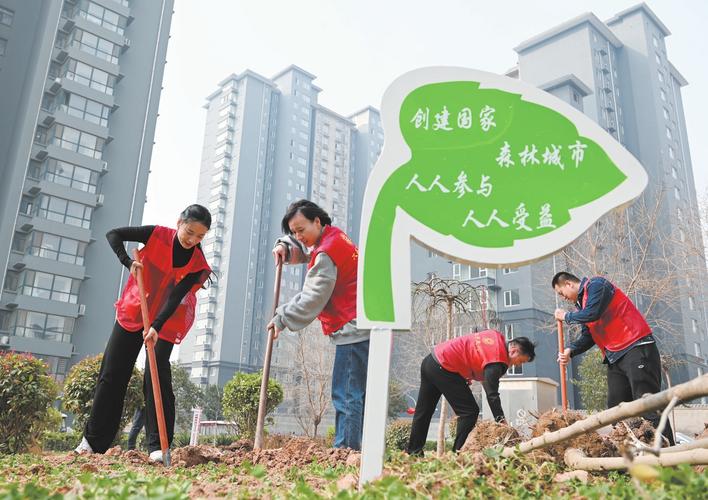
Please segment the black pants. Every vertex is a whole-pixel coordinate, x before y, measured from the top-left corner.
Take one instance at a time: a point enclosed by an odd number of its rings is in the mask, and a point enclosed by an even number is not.
[[[408,445],[406,451],[410,454],[422,455],[431,420],[441,395],[441,393],[450,404],[457,416],[457,431],[453,451],[458,451],[464,444],[469,434],[475,425],[479,414],[479,408],[464,378],[458,374],[450,372],[441,367],[431,354],[424,358],[421,364],[421,382]]]
[[[640,398],[647,393],[653,394],[661,391],[661,362],[659,352],[655,343],[636,346],[630,350],[618,361],[607,366],[608,400],[608,408],[614,407],[620,403],[632,401]],[[660,419],[660,414],[655,411],[641,416],[657,427]],[[668,421],[663,433],[670,445],[674,445],[673,433]]]
[[[95,391],[91,412],[85,427],[84,435],[95,453],[103,453],[110,447],[119,429],[127,389],[135,362],[143,344],[141,332],[130,332],[124,329],[116,322],[105,350]],[[175,417],[175,401],[172,388],[169,358],[173,347],[172,343],[159,339],[155,346],[155,351],[169,443],[172,443]],[[146,411],[146,430],[148,451],[160,450],[160,445],[148,361],[146,357],[143,387]]]

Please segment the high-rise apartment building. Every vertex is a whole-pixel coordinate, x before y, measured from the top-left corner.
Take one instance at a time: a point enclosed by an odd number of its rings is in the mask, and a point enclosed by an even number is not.
[[[115,314],[113,307],[126,274],[103,238],[110,228],[141,223],[173,6],[173,1],[87,0],[39,1],[0,0],[0,171],[3,181],[0,185],[0,347],[33,354],[46,360],[55,376],[62,379],[72,361],[103,351]]]
[[[266,336],[265,327],[269,320],[275,271],[271,250],[275,241],[281,234],[281,219],[289,203],[302,198],[311,199],[327,210],[336,225],[350,233],[358,231],[358,203],[356,197],[381,149],[383,136],[378,112],[371,107],[346,118],[318,103],[319,88],[312,83],[316,76],[295,66],[291,66],[269,79],[249,70],[225,78],[207,99],[207,113],[198,196],[198,200],[212,210],[215,223],[203,245],[208,260],[219,270],[220,279],[200,297],[195,329],[180,347],[180,364],[190,368],[192,381],[202,384],[224,384],[237,371],[252,371],[262,366]],[[283,271],[281,301],[286,301],[300,290],[306,270],[303,266],[286,266]],[[273,354],[274,371],[287,368],[292,363],[292,354],[282,342]]]

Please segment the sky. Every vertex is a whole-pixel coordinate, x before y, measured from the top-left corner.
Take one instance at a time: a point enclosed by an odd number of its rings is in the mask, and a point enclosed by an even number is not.
[[[173,225],[180,211],[196,200],[205,118],[205,99],[227,75],[250,69],[269,78],[292,63],[318,76],[314,83],[322,88],[319,103],[345,116],[369,105],[379,108],[383,92],[396,77],[415,68],[434,65],[452,65],[502,73],[516,64],[517,58],[513,48],[521,42],[585,12],[593,12],[603,21],[639,2],[619,0],[540,0],[532,1],[414,0],[176,0],[164,78],[143,223]],[[708,190],[708,92],[708,65],[700,62],[708,51],[708,0],[651,0],[646,2],[672,33],[666,40],[668,58],[690,83],[682,89],[692,163],[699,197]]]

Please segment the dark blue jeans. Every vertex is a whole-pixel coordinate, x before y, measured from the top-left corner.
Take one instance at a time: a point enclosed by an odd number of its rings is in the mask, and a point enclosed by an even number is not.
[[[336,346],[335,360],[333,368],[332,387],[332,399],[335,410],[335,433],[334,448],[349,448],[360,451],[361,446],[369,348],[369,340],[357,343]]]

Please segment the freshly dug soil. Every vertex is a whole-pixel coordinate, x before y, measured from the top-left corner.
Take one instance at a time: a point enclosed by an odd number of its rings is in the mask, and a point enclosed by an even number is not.
[[[462,452],[476,453],[488,448],[499,446],[513,446],[521,442],[521,437],[517,430],[509,425],[489,420],[478,421],[461,449]]]
[[[589,457],[601,457],[614,456],[617,448],[606,438],[595,432],[590,432],[566,441],[548,446],[542,449],[537,457],[548,460],[548,456],[557,463],[563,463],[564,452],[569,448],[576,448],[581,450]],[[553,409],[540,415],[536,424],[532,429],[532,436],[537,437],[549,432],[557,431],[585,418],[583,414],[571,410],[564,412],[557,409]]]

